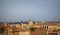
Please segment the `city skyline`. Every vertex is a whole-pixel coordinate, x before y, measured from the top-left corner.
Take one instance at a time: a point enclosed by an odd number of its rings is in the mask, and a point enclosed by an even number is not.
[[[60,0],[24,0],[26,1],[22,0],[0,0],[0,22],[14,22],[27,21],[28,21],[31,17],[33,21],[56,21],[56,22],[60,21]]]

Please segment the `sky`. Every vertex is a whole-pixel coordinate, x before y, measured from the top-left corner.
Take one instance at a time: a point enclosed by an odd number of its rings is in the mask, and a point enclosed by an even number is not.
[[[0,22],[14,22],[27,21],[31,18],[33,21],[46,21],[47,23],[47,21],[51,22],[52,21],[56,21],[56,22],[60,21],[60,0],[0,0]]]

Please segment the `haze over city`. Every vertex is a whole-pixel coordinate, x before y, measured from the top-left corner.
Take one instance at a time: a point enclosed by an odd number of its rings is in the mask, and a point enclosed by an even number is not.
[[[14,22],[27,21],[28,21],[31,17],[33,21],[56,21],[56,22],[60,21],[60,0],[0,0],[0,22]]]

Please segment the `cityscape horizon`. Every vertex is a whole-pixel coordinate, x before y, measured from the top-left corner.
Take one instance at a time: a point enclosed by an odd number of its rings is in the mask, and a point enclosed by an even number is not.
[[[35,0],[37,1],[31,0],[25,0],[27,1],[19,0],[0,0],[0,22],[14,22],[27,21],[28,21],[31,17],[33,21],[43,21],[48,22],[46,21],[52,22],[50,21],[56,22],[60,22],[60,0]]]

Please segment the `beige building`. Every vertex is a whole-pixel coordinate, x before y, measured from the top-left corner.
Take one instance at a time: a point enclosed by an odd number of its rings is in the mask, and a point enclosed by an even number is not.
[[[6,23],[0,24],[0,29],[2,27],[6,28],[5,29],[4,33],[1,33],[0,35],[60,35],[60,25],[56,23],[48,22],[35,22],[34,24],[31,18],[28,23],[28,24],[22,22],[21,24],[17,23],[18,24],[14,23],[15,24],[11,23],[13,24]],[[34,31],[35,32],[31,31],[30,27],[31,29],[32,27],[32,30],[36,28],[38,29],[34,30]],[[33,29],[33,27],[34,27],[34,28]],[[58,32],[57,33],[57,31],[58,31]]]

